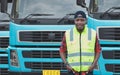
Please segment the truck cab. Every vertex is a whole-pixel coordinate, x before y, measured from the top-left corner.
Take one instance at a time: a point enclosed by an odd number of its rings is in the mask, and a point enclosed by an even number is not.
[[[9,20],[3,20],[3,19],[1,16],[2,20],[0,20],[0,75],[8,75],[8,57],[7,48],[9,44]],[[1,14],[1,13],[0,12],[0,14]]]
[[[9,18],[6,14],[2,13],[0,13],[0,75],[8,75],[9,74],[8,71],[8,67],[9,69],[8,64],[8,55],[7,48],[9,45]],[[12,4],[8,3],[9,8],[10,10],[11,5]]]
[[[8,67],[9,69],[8,62],[8,54],[7,49],[9,45],[9,18],[7,14],[3,13],[0,12],[0,75],[9,75]],[[8,8],[7,12],[9,12],[9,14],[12,7],[12,4],[10,0],[9,0],[7,4],[8,4],[7,8]],[[2,4],[1,0],[0,1],[0,8],[2,8],[2,7],[1,4],[2,6],[1,2]]]
[[[101,48],[101,52],[98,62],[98,64],[94,70],[94,75],[119,75],[120,73],[120,31],[119,33],[120,29],[120,0],[90,0],[90,3],[88,7],[85,5],[85,1],[87,2],[87,0],[81,0],[77,0],[77,4],[88,10],[88,24],[89,28],[91,28],[95,30],[96,30],[99,41]]]
[[[9,15],[11,19],[10,22],[10,46],[8,47],[9,65],[10,74],[13,75],[51,75],[52,72],[52,75],[67,75],[67,70],[63,63],[61,58],[59,54],[59,50],[61,43],[63,37],[66,30],[73,28],[74,24],[74,13],[77,11],[82,10],[82,8],[76,5],[76,0],[68,0],[70,1],[64,0],[40,0],[13,0],[13,4],[12,13],[10,14]],[[2,12],[6,12],[4,8]]]

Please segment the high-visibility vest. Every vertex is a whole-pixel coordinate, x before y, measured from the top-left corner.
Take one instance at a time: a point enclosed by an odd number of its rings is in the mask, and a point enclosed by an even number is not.
[[[85,27],[82,33],[81,32],[81,37],[80,34],[77,30],[75,26],[73,29],[69,30],[67,30],[65,34],[66,36],[67,49],[68,55],[67,60],[69,64],[74,70],[79,72],[82,71],[87,71],[93,62],[94,61],[94,57],[95,49],[94,50],[95,46],[96,36],[96,32],[94,30],[90,29],[86,26]]]

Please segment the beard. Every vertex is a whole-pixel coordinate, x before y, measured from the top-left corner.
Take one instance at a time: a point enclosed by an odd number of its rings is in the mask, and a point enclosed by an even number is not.
[[[83,25],[76,25],[76,27],[78,31],[78,32],[82,32],[83,31],[85,26]]]

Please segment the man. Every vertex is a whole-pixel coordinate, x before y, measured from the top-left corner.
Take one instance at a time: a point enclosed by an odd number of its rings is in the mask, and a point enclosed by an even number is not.
[[[86,19],[86,15],[83,11],[80,11],[76,12],[74,17],[75,21],[74,19],[75,24],[74,28],[70,30],[67,30],[64,37],[62,41],[62,44],[60,48],[60,55],[63,61],[69,72],[69,74],[67,75],[93,75],[91,74],[90,74],[96,65],[100,54],[100,48],[97,37],[96,36],[96,32],[93,30],[88,28],[86,24],[87,18]],[[66,57],[66,51],[67,53],[67,60]]]

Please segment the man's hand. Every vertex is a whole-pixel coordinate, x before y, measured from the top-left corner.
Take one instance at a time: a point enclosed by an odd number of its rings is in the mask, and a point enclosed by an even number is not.
[[[76,71],[74,71],[70,65],[66,65],[67,70],[70,71],[72,71],[75,75]]]
[[[87,72],[86,73],[93,71],[94,67],[95,69],[95,64],[92,64],[89,68]]]
[[[72,70],[71,66],[67,65],[66,66],[66,67],[68,71],[72,71]]]

